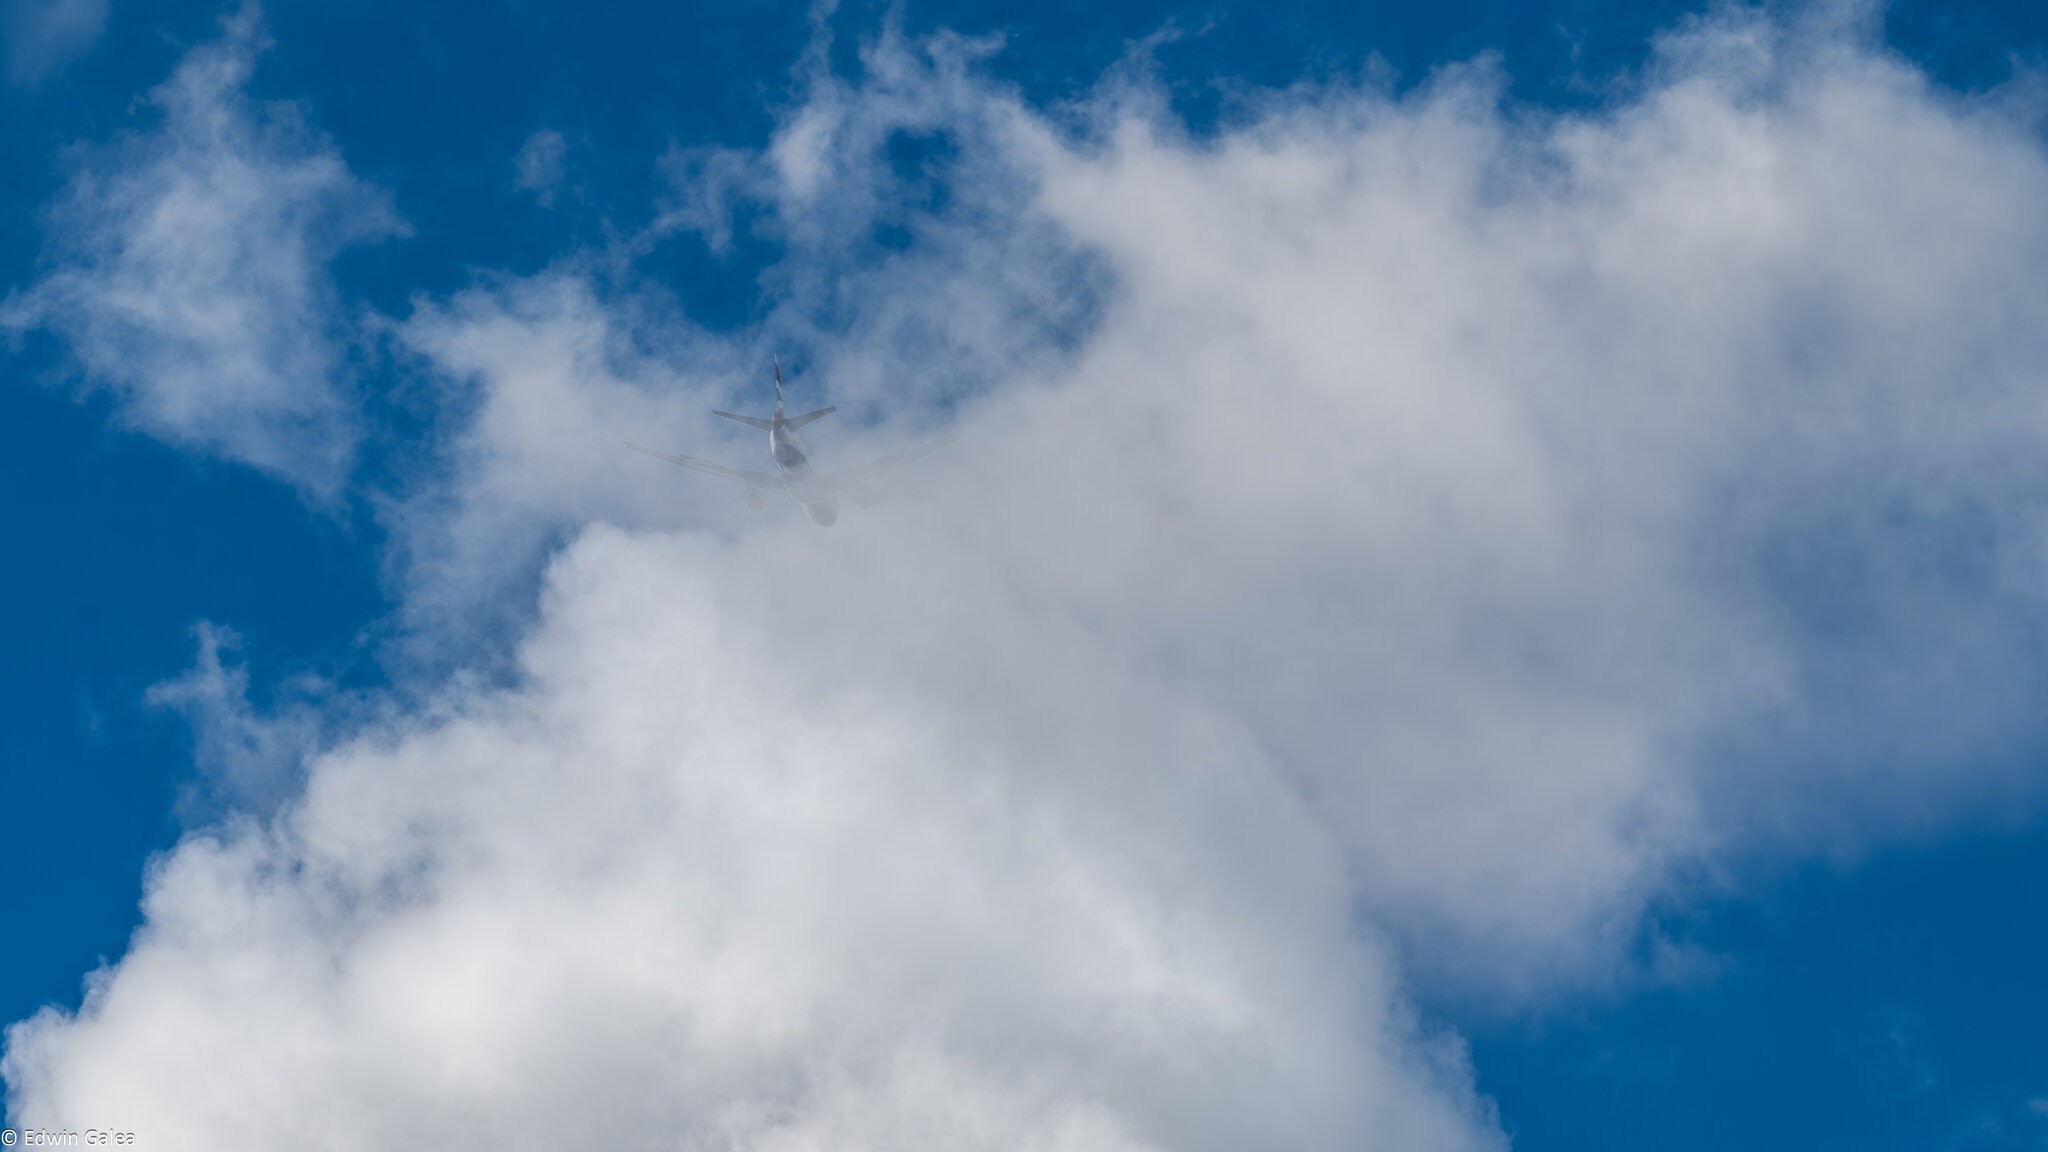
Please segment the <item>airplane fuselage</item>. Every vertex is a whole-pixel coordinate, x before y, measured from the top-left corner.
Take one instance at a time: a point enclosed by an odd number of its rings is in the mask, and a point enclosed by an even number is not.
[[[835,524],[839,511],[836,498],[811,466],[807,453],[794,430],[788,426],[778,406],[770,430],[770,448],[778,470],[783,478],[786,491],[801,507],[814,524],[823,527]]]

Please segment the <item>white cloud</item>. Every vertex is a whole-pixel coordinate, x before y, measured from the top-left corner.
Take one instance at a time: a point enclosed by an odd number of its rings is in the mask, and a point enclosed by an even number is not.
[[[534,132],[521,147],[515,158],[516,186],[522,190],[531,192],[542,206],[552,206],[555,194],[565,178],[566,141],[561,132],[544,128]]]
[[[251,700],[248,668],[232,659],[243,643],[240,636],[232,630],[203,621],[192,629],[198,646],[194,665],[178,677],[152,686],[144,697],[149,706],[175,711],[185,718],[195,735],[195,758],[202,773],[201,786],[185,800],[193,820],[217,814],[223,805],[247,812],[269,812],[298,791],[303,758],[319,744],[328,711],[338,703],[330,687],[311,675],[300,675],[277,690],[268,708],[258,708]]]
[[[528,580],[542,551],[595,507],[637,508],[643,519],[655,519],[675,499],[674,487],[648,481],[650,460],[625,453],[621,442],[680,424],[709,405],[713,392],[702,380],[739,377],[744,353],[683,325],[669,332],[607,310],[584,282],[572,275],[552,274],[423,306],[400,331],[401,341],[451,383],[470,419],[448,454],[446,482],[389,508],[406,591],[403,610],[416,631],[437,647],[470,654],[507,625],[505,592],[531,596]],[[556,467],[534,469],[537,456],[552,457]]]
[[[838,652],[794,665],[773,595],[736,603],[722,587],[746,557],[705,538],[636,537],[598,528],[557,561],[549,622],[523,651],[529,684],[514,693],[450,694],[428,730],[358,745],[316,765],[305,803],[281,826],[192,841],[158,872],[135,954],[93,992],[85,1029],[51,1013],[14,1032],[8,1068],[25,1123],[119,1099],[124,1122],[165,1148],[287,1138],[352,1148],[407,1134],[434,1144],[542,1146],[600,1129],[621,1146],[663,1137],[685,1147],[1062,1148],[1241,1147],[1264,1138],[1321,1148],[1376,1130],[1408,1148],[1480,1147],[1456,1049],[1420,1044],[1391,1001],[1386,965],[1353,932],[1329,836],[1227,718],[1205,716],[1143,678],[1039,681],[1032,669],[1084,670],[1102,653],[1086,635],[1045,636],[1030,661],[992,670],[944,700],[889,675],[855,675]],[[1011,608],[982,635],[1000,643],[1035,621]],[[1021,733],[1019,705],[1060,721]],[[235,1082],[232,1101],[199,1086]]]
[[[10,0],[4,15],[8,38],[6,66],[10,82],[31,86],[61,66],[88,53],[104,29],[108,13],[108,0]]]
[[[227,22],[224,40],[194,50],[150,99],[163,121],[151,131],[78,153],[68,190],[50,211],[49,271],[39,283],[0,305],[0,324],[16,330],[45,327],[66,341],[89,386],[114,392],[124,420],[165,441],[243,461],[325,496],[346,479],[358,433],[348,364],[347,330],[327,270],[328,259],[350,244],[390,236],[401,229],[385,197],[353,176],[331,142],[310,128],[295,105],[252,103],[242,90],[264,41],[259,19],[247,10]]]
[[[22,1123],[84,1123],[118,1105],[160,1147],[550,1144],[580,1133],[693,1148],[1501,1147],[1456,1040],[1416,1026],[1409,981],[1520,1001],[1611,976],[1648,900],[1743,853],[1874,842],[2036,790],[2022,754],[2039,748],[2048,426],[2048,163],[2032,131],[1942,93],[1853,37],[1728,16],[1668,39],[1639,96],[1591,117],[1503,110],[1486,69],[1456,69],[1407,97],[1341,87],[1276,94],[1214,140],[1188,140],[1129,90],[1107,90],[1056,127],[974,73],[957,44],[872,46],[872,83],[833,87],[754,163],[792,257],[771,279],[782,305],[759,331],[725,337],[595,291],[569,267],[421,308],[401,338],[470,400],[439,490],[392,507],[418,618],[442,627],[505,601],[502,580],[563,538],[510,684],[465,680],[324,754],[284,816],[188,840],[154,875],[144,931],[74,1016],[50,1011],[11,1032],[5,1073]],[[746,524],[719,483],[617,453],[623,435],[743,462],[744,443],[695,445],[702,417],[777,346],[794,347],[847,410],[810,436],[829,465],[917,429],[858,434],[881,411],[949,406],[969,435],[829,533],[788,518]],[[945,173],[890,174],[885,145],[897,130],[949,141]]]

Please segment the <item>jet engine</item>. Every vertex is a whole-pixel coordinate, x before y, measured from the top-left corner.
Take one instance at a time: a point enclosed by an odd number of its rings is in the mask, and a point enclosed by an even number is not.
[[[744,504],[751,512],[761,512],[766,506],[766,495],[759,489],[751,486],[746,488],[742,497]]]
[[[879,502],[880,496],[871,486],[865,483],[855,484],[851,494],[856,505],[863,508],[872,508]]]

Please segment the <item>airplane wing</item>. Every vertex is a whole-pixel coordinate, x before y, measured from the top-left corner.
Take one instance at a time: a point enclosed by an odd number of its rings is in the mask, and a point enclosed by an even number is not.
[[[955,432],[930,442],[897,452],[861,466],[830,474],[827,478],[827,485],[831,491],[837,492],[909,464],[958,440],[963,433]]]
[[[731,468],[711,462],[686,456],[668,454],[627,442],[625,446],[632,450],[687,468],[715,475],[753,487],[784,492],[784,482],[780,475],[761,471]]]

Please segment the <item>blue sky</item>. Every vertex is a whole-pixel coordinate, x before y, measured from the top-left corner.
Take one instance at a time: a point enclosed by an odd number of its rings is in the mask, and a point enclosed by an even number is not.
[[[2043,489],[2026,451],[2044,369],[2038,232],[2017,235],[2002,259],[2002,208],[2041,161],[2048,11],[2032,4],[1766,8],[1760,15],[1691,5],[846,5],[835,12],[759,2],[586,11],[573,5],[268,5],[9,0],[10,81],[0,90],[0,294],[9,300],[0,434],[16,559],[1,577],[0,1016],[42,1028],[10,1034],[9,1124],[131,1124],[165,1148],[234,1131],[146,1096],[124,1059],[148,1065],[151,1002],[206,1005],[201,989],[233,966],[235,947],[266,955],[269,928],[165,959],[130,938],[141,928],[163,942],[265,922],[258,884],[224,886],[249,907],[160,879],[203,871],[195,844],[351,878],[388,827],[463,827],[498,792],[424,789],[415,808],[363,782],[430,779],[518,701],[545,699],[531,731],[578,730],[577,677],[628,664],[654,678],[752,651],[734,636],[796,649],[794,670],[766,659],[759,688],[653,698],[600,735],[651,726],[747,778],[779,780],[780,746],[720,734],[729,716],[832,716],[787,738],[868,748],[899,738],[840,714],[898,716],[968,762],[1009,765],[985,790],[941,785],[930,811],[993,821],[983,839],[1006,842],[1037,819],[1080,846],[1059,873],[1090,877],[1134,923],[1223,925],[1104,955],[1149,957],[1186,1000],[1275,1021],[1259,1042],[1334,1077],[1329,1095],[1275,1096],[1305,1117],[1300,1146],[2033,1148],[2048,1145],[2047,838],[2037,820],[2048,615],[2025,582],[2029,515]],[[1219,189],[1287,186],[1251,140],[1292,141],[1309,153],[1344,130],[1333,105],[1420,127],[1381,146],[1423,168],[1499,128],[1475,218],[1542,183],[1511,160],[1526,125],[1585,124],[1587,204],[1636,193],[1667,172],[1637,157],[1623,128],[1706,120],[1725,106],[1655,103],[1722,73],[1652,39],[1728,20],[1795,31],[1756,87],[1727,100],[1770,107],[1838,63],[1796,29],[1927,82],[1901,89],[1990,159],[1925,194],[1928,217],[1874,195],[1869,219],[1946,222],[1964,204],[1982,223],[1943,275],[2000,303],[1981,327],[1762,262],[1784,305],[1771,316],[1611,313],[1674,344],[1787,328],[1813,379],[1856,377],[1860,356],[1910,366],[1855,402],[1793,401],[1758,424],[1812,438],[1798,452],[1677,375],[1630,395],[1729,431],[1675,481],[1734,528],[1579,492],[1634,486],[1559,467],[1559,523],[1590,523],[1584,553],[1621,558],[1529,577],[1503,557],[1543,551],[1486,500],[1525,474],[1485,420],[1487,384],[1468,405],[1374,400],[1356,427],[1457,428],[1441,458],[1394,437],[1384,496],[1304,504],[1327,524],[1406,524],[1404,508],[1475,513],[1447,544],[1443,584],[1479,590],[1439,604],[1386,564],[1391,539],[1294,523],[1283,501],[1192,488],[1226,509],[1215,522],[1091,463],[1075,414],[1158,411],[1072,382],[1142,374],[1155,346],[1230,287],[1153,309],[1155,288],[1212,271],[1161,254],[1230,246],[1218,233],[1171,234]],[[795,390],[842,405],[841,454],[877,453],[953,420],[1027,429],[983,434],[993,526],[919,510],[914,489],[882,509],[855,556],[797,522],[743,521],[726,493],[612,465],[615,428],[720,458],[758,449],[704,429],[711,401],[761,408],[760,352],[783,353]],[[1195,1147],[1168,1119],[1189,1086],[1234,1081],[1231,1063],[1148,1080],[1130,1039],[1079,1026],[1053,1043],[1019,1021],[1069,1003],[1070,973],[1016,1012],[967,981],[934,1007],[882,980],[762,978],[758,1015],[803,1020],[804,1006],[874,1001],[881,1024],[806,1025],[802,1049],[901,1054],[893,1037],[932,1027],[941,1093],[975,1100],[987,1068],[1046,1071],[1047,1083],[1098,1074],[1110,1120],[1078,1103],[1089,1091],[989,1106],[976,1131],[1074,1108],[1064,1145]],[[1308,914],[1261,920],[1231,898],[1233,876],[1264,875],[1266,834],[1188,815],[1187,843],[1219,846],[1214,862],[1185,865],[1173,828],[1181,777],[1134,771],[1118,788],[1066,780],[1060,765],[1170,763],[1201,793],[1202,748],[1251,748],[1306,809],[1367,811],[1328,856],[1271,864],[1278,889],[1348,909],[1348,933]],[[1375,710],[1480,717],[1537,817],[1451,823],[1521,856],[1405,847],[1375,813],[1434,786],[1350,784],[1380,758],[1433,766],[1470,756],[1476,783],[1417,810],[1458,810],[1490,786],[1470,721],[1388,738]],[[1720,282],[1652,243],[1585,258],[1583,283],[1531,255],[1554,334],[1496,331],[1471,318],[1445,346],[1546,350],[1593,371],[1657,361],[1607,344],[1570,304],[1613,267]],[[914,569],[936,635],[908,634],[860,700],[802,691],[810,668],[874,659],[874,638],[837,621],[894,596],[891,557]],[[119,253],[153,191],[179,172],[207,172],[224,199],[220,228],[134,272]],[[889,1140],[887,1127],[821,1089],[795,1100],[755,1087],[754,1040],[705,1043],[694,1064],[736,1069],[678,1094],[722,1103],[754,1093],[838,1138]],[[877,955],[917,958],[909,984],[953,989],[947,967],[975,955],[915,911],[949,898],[853,896],[876,919]],[[1188,445],[1233,444],[1254,472],[1285,472],[1232,386],[1161,380],[1164,402],[1216,413]],[[971,860],[934,832],[932,855],[908,870],[951,872],[1030,927],[1051,893],[1010,885],[1040,849]],[[1048,688],[1043,700],[986,665],[1011,666],[1020,684],[1109,662],[1133,677],[1102,688],[1175,740],[1149,744]],[[1310,305],[1269,304],[1258,257],[1216,282],[1249,286],[1206,327],[1347,338]],[[220,300],[249,342],[111,319],[122,290]],[[676,877],[760,872],[753,857],[668,858],[583,893],[693,908]],[[924,843],[920,789],[882,770],[846,835]],[[456,924],[544,906],[508,864],[465,863]],[[566,737],[505,795],[553,795],[553,772],[604,788],[607,735]],[[788,917],[716,924],[738,940],[806,941],[832,896],[764,884]],[[692,647],[678,669],[620,642],[607,605],[701,617],[646,625]],[[1295,556],[1185,592],[1177,550],[1198,536],[1225,554]],[[1390,1048],[1323,1034],[1267,987],[1291,974]],[[570,1109],[603,1096],[539,1062],[479,1077]],[[701,815],[755,784],[694,797],[698,840],[804,835],[738,804],[728,826]],[[360,1086],[324,1099],[317,1080],[280,1092],[273,1114],[376,1107],[404,1094]],[[1539,370],[1528,402],[1545,431],[1621,394],[1572,392]],[[1314,269],[1362,301],[1436,297],[1419,276]],[[1490,56],[1492,111],[1431,120],[1434,96]],[[1613,438],[1558,435],[1572,461],[1619,459],[1668,428],[1654,415]],[[434,896],[404,868],[363,889],[417,917],[434,956]],[[1490,277],[1485,246],[1450,249],[1418,208],[1417,266],[1479,254],[1450,311]],[[1072,486],[1011,484],[1003,463],[1055,446],[1077,462]],[[466,1068],[465,1045],[510,1042],[476,1021],[444,1021],[421,1048]],[[234,1031],[195,1041],[194,1065],[227,1074],[264,1047]],[[383,930],[327,909],[343,927],[274,929],[280,955]],[[186,103],[159,85],[213,58],[248,74]],[[525,973],[565,1005],[634,1003],[614,985]],[[1127,877],[1131,842],[1167,846],[1168,896]],[[413,847],[425,859],[540,826],[511,819]],[[1850,150],[1814,180],[1868,181],[1896,140]],[[274,1006],[274,1028],[349,1047],[351,1027]],[[567,806],[595,841],[635,842],[626,811]],[[1092,133],[1136,107],[1157,143],[1120,152]],[[1018,626],[951,583],[1015,583]],[[805,192],[799,156],[807,115],[831,125]],[[1256,1104],[1220,1105],[1215,1131],[1262,1132]],[[806,811],[831,785],[766,794],[759,806]],[[1144,181],[1197,189],[1148,220]],[[1219,613],[1268,624],[1277,650],[1219,627]],[[1388,351],[1389,373],[1445,354],[1426,341]],[[179,134],[178,109],[254,128]],[[1087,992],[1140,1016],[1157,1009],[1123,985]],[[1014,111],[1077,144],[1059,151],[1015,130]],[[1219,811],[1285,808],[1215,784]],[[1275,209],[1275,245],[1323,226]],[[1301,942],[1297,953],[1244,959],[1257,936]],[[225,664],[208,668],[198,637],[229,628]],[[712,912],[677,914],[676,938],[714,933]],[[127,990],[80,1014],[88,975]],[[1922,429],[1954,415],[1953,443],[1871,426]],[[717,1011],[690,1000],[679,1017],[714,1034]],[[1476,226],[1538,232],[1536,210]],[[1962,363],[1987,385],[1928,384]],[[1295,411],[1336,411],[1348,401],[1310,392]],[[1835,251],[1764,229],[1787,253]],[[858,957],[866,930],[821,937]],[[1508,647],[1442,636],[1497,628]],[[1152,541],[1158,570],[1116,543]]]

